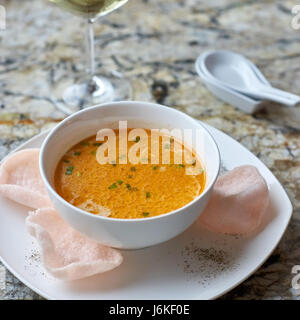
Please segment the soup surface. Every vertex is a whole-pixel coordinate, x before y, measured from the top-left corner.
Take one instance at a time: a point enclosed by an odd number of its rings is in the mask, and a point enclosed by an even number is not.
[[[91,213],[116,218],[130,219],[151,217],[167,213],[186,205],[203,192],[205,184],[205,173],[202,167],[195,161],[187,163],[183,161],[181,164],[174,163],[174,146],[175,142],[173,138],[159,139],[159,164],[151,164],[151,147],[150,130],[145,130],[148,134],[148,165],[146,159],[142,159],[143,163],[135,164],[121,164],[117,161],[107,164],[99,164],[96,156],[97,150],[107,139],[102,142],[96,141],[96,136],[85,139],[68,150],[57,165],[54,180],[55,188],[59,195],[71,204]],[[163,164],[161,150],[166,149],[170,152],[170,164]],[[128,150],[140,141],[138,136],[134,141],[127,141]],[[119,155],[119,142],[117,138],[116,160],[127,155]],[[187,173],[187,169],[195,169],[193,175]],[[116,130],[114,134],[118,137],[120,131]],[[195,153],[190,151],[191,155],[195,157]]]

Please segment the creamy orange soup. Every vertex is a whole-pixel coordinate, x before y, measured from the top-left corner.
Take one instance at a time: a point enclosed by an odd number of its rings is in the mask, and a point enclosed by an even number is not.
[[[132,219],[150,217],[161,215],[182,207],[189,203],[203,192],[205,184],[205,172],[197,163],[197,172],[192,175],[186,174],[188,168],[195,168],[195,161],[191,163],[174,164],[174,139],[170,138],[168,144],[159,139],[160,148],[170,149],[170,164],[162,164],[161,151],[159,157],[159,164],[151,164],[150,139],[150,131],[146,129],[149,139],[148,165],[144,163],[134,164],[119,164],[119,162],[108,164],[99,164],[96,158],[97,148],[103,143],[96,141],[96,136],[85,139],[68,150],[57,165],[54,181],[56,190],[60,196],[73,205],[91,213],[116,218]],[[128,149],[139,141],[139,137],[134,141],[128,141]],[[119,155],[117,138],[116,160],[127,155]],[[116,129],[115,133],[117,137],[119,133]],[[195,156],[195,152],[191,151],[191,155]]]

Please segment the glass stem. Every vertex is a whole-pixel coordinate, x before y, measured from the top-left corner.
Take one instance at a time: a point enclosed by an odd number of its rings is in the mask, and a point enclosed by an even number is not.
[[[94,31],[94,26],[93,22],[89,19],[87,21],[87,34],[86,38],[87,46],[87,55],[89,60],[88,63],[88,68],[91,79],[95,74],[95,50]]]

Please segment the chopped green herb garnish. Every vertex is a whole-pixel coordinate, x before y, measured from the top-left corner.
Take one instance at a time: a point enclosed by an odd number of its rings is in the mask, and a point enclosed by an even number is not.
[[[137,136],[135,140],[135,142],[139,142],[140,140],[140,136]]]
[[[160,167],[156,166],[155,166],[154,165],[153,170],[156,170]]]
[[[130,184],[126,184],[126,188],[129,190],[131,190],[131,188],[132,188]]]
[[[65,174],[67,175],[71,175],[73,171],[74,167],[72,166],[68,166],[70,167],[67,167]]]
[[[131,169],[130,170],[134,172],[136,171],[136,168],[135,167],[131,167]]]
[[[143,216],[145,217],[149,216],[149,212],[143,212]]]
[[[151,197],[151,193],[150,192],[146,192],[146,198],[150,198]]]
[[[108,187],[110,188],[108,189],[116,189],[117,187],[116,183],[114,183]]]
[[[104,143],[100,142],[97,142],[92,144],[95,146],[100,146]]]
[[[82,146],[89,146],[89,142],[85,141],[84,141],[80,143]]]
[[[76,156],[80,156],[81,154],[81,152],[76,151],[72,153],[74,154],[72,155]]]
[[[70,161],[66,159],[64,159],[63,162],[65,163],[69,163]]]
[[[121,180],[119,180],[116,182],[120,185],[124,184],[123,183],[123,181]]]
[[[83,175],[82,174],[81,172],[77,172],[77,176],[79,177]]]
[[[186,166],[183,164],[178,164],[174,167],[179,168],[184,168]]]

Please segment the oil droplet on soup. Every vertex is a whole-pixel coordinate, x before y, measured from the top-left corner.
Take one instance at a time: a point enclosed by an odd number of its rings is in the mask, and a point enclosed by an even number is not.
[[[130,219],[150,217],[161,215],[185,206],[203,192],[205,184],[205,171],[197,166],[197,172],[192,175],[186,173],[195,167],[195,162],[178,164],[174,163],[174,139],[170,138],[168,143],[164,143],[162,138],[159,142],[159,164],[151,164],[151,132],[145,129],[148,135],[148,164],[143,163],[135,164],[121,164],[117,161],[109,164],[99,164],[96,158],[96,151],[103,144],[96,140],[96,136],[85,139],[68,150],[59,162],[55,172],[54,182],[56,191],[68,202],[88,212],[113,218],[121,218]],[[170,164],[163,164],[162,157],[162,147],[170,151]],[[117,139],[116,160],[129,156],[119,154],[119,143],[118,139],[119,131],[115,130]],[[133,141],[127,141],[128,152],[132,146],[139,142],[139,136]],[[192,157],[196,156],[194,152],[190,151]],[[146,162],[147,158],[141,161]]]

